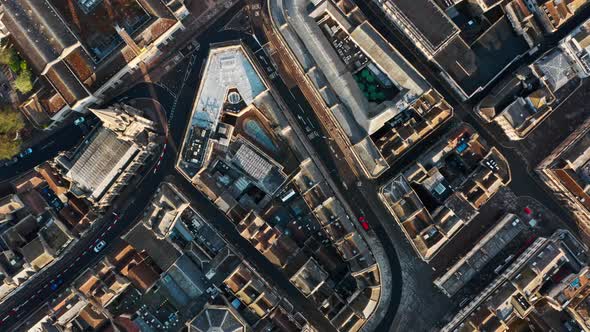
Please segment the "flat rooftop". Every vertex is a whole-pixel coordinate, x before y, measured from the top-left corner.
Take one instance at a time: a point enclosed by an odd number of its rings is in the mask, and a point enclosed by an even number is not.
[[[267,89],[257,71],[244,53],[245,51],[241,45],[222,47],[211,49],[205,69],[202,76],[203,78],[194,107],[191,125],[204,129],[214,129],[218,122],[227,93],[231,89],[236,89],[243,101],[248,105],[252,103],[255,98]]]
[[[502,17],[471,45],[466,44],[464,40],[458,37],[455,38],[434,57],[437,62],[461,88],[469,96],[476,92],[480,87],[484,87],[490,82],[520,55],[525,53],[528,49],[526,41],[515,33],[506,17]]]
[[[435,50],[439,48],[452,36],[459,32],[458,28],[442,10],[431,0],[397,0],[393,1],[389,0],[388,4],[391,8],[395,8],[399,11],[398,15],[402,16],[405,20],[404,24],[412,30],[411,33],[420,37],[423,41],[428,43],[431,48]]]

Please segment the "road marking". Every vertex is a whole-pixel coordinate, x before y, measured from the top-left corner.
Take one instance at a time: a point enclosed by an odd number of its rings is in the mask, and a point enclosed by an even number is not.
[[[39,289],[37,292],[37,294],[40,294],[42,290],[43,289]]]
[[[27,300],[23,302],[22,306],[23,306],[27,304],[29,300]]]
[[[81,254],[84,255],[88,254],[87,253],[87,251],[85,251]]]
[[[75,261],[76,261],[76,262],[80,260],[80,257],[77,257]]]
[[[48,286],[48,284],[46,284],[42,287],[45,288],[49,287]]]
[[[72,262],[69,266],[69,267],[73,267],[74,263]]]
[[[112,226],[110,226],[106,229],[108,230],[111,230]]]
[[[92,249],[93,247],[91,244],[88,248],[88,249]]]
[[[2,319],[3,322],[9,319],[10,317],[10,315],[6,316]]]
[[[66,271],[70,268],[68,267],[66,267],[63,272],[68,272]]]
[[[104,231],[101,235],[101,237],[104,237],[105,236],[105,232]]]
[[[57,278],[60,278],[61,277],[61,273],[57,275]]]

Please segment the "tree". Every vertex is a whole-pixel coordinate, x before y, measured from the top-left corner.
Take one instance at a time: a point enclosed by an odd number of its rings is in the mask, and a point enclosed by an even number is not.
[[[26,69],[27,70],[21,70],[14,82],[14,85],[15,89],[16,89],[22,93],[27,93],[31,91],[33,87],[32,82],[32,74],[30,70]]]
[[[13,48],[6,45],[3,45],[5,46],[0,47],[0,64],[11,65],[11,64],[15,64],[19,62],[19,60],[18,56]]]
[[[24,128],[24,122],[22,116],[18,111],[6,108],[0,111],[0,159],[10,159],[20,151],[21,141],[17,134]]]
[[[5,159],[9,159],[18,154],[20,150],[21,142],[20,140],[15,140],[6,135],[0,135],[0,160]]]
[[[24,122],[22,116],[18,111],[7,108],[0,110],[0,135],[5,134],[16,133],[24,128]]]

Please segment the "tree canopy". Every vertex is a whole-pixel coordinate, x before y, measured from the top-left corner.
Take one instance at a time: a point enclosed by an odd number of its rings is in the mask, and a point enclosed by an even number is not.
[[[21,69],[21,70],[14,82],[14,85],[15,89],[16,89],[22,93],[27,93],[31,91],[33,87],[32,82],[32,74],[30,70],[26,69]]]
[[[20,151],[21,141],[17,134],[21,130],[24,128],[24,122],[22,116],[18,111],[6,108],[4,109],[0,109],[0,159],[10,159]]]

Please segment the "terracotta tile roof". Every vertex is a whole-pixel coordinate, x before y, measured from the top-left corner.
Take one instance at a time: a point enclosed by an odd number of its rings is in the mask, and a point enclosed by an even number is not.
[[[142,262],[132,267],[129,267],[129,272],[127,276],[134,285],[141,290],[144,291],[148,289],[154,285],[160,277],[158,273],[144,260]]]

